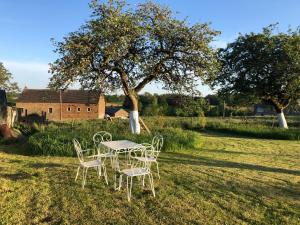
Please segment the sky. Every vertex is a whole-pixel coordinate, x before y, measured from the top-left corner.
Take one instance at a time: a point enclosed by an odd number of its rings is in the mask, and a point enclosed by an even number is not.
[[[48,72],[48,64],[54,61],[58,56],[53,52],[54,48],[49,38],[53,38],[59,41],[70,32],[75,31],[89,18],[91,12],[88,5],[90,0],[0,0],[0,59],[13,75],[14,79],[22,89],[25,85],[29,88],[46,88],[51,76]],[[280,31],[286,31],[290,26],[294,29],[300,25],[300,0],[153,0],[162,5],[170,7],[176,14],[177,18],[182,19],[187,17],[190,24],[210,22],[213,29],[221,31],[221,33],[211,45],[215,47],[225,47],[227,43],[235,40],[239,33],[258,32],[264,27],[278,22]],[[143,90],[153,93],[163,93],[160,84],[150,84]],[[204,95],[214,92],[205,86],[199,85],[199,89]],[[126,0],[133,7],[145,1],[141,0]]]

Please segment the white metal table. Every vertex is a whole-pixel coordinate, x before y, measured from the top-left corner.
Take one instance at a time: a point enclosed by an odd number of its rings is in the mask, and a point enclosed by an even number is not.
[[[115,141],[111,141],[101,142],[101,146],[102,145],[106,148],[110,149],[112,152],[117,153],[128,152],[133,149],[143,147],[143,145],[127,140],[119,140]]]

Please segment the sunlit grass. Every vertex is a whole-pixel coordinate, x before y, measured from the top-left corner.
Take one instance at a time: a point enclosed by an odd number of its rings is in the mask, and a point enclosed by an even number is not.
[[[85,189],[81,190],[81,179],[76,183],[74,179],[76,171],[77,159],[65,157],[33,157],[17,154],[22,148],[21,146],[9,147],[2,145],[0,155],[0,224],[102,224],[106,223],[127,224],[300,224],[300,143],[296,141],[286,141],[240,138],[212,133],[198,133],[199,139],[206,141],[200,149],[181,150],[167,153],[162,153],[160,158],[161,180],[154,176],[157,197],[153,198],[149,190],[142,190],[135,179],[132,202],[128,204],[125,189],[119,192],[113,191],[112,172],[109,168],[109,186],[104,185],[103,179],[98,181],[93,170],[88,176],[88,182]]]

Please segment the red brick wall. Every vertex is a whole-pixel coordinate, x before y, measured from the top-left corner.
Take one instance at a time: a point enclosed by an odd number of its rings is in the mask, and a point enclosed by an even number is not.
[[[100,96],[98,105],[94,104],[88,104],[66,103],[62,103],[62,108],[60,103],[16,103],[16,107],[24,109],[21,116],[25,116],[27,110],[27,115],[34,114],[42,115],[42,112],[46,113],[46,119],[53,121],[59,121],[87,119],[95,119],[99,118],[100,119],[104,118],[105,110],[105,101],[103,96]],[[52,108],[52,113],[49,113],[49,108]],[[67,109],[70,108],[70,111]],[[80,111],[77,109],[80,108]],[[88,108],[90,109],[88,112]]]
[[[127,118],[129,115],[130,114],[126,111],[122,109],[120,110],[115,113],[115,117],[122,117]]]
[[[99,99],[98,106],[98,118],[99,118],[103,119],[105,115],[105,99],[103,95],[101,95]]]

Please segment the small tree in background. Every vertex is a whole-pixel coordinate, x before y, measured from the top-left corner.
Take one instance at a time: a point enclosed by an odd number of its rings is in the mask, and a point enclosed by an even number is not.
[[[9,94],[15,94],[19,92],[19,88],[16,82],[12,82],[12,74],[4,67],[3,63],[0,62],[0,89],[5,91],[1,91],[1,95]],[[7,123],[8,121],[8,114],[6,102],[7,98],[7,96],[1,96],[0,115],[0,134],[5,138],[11,138],[13,137],[12,130]]]
[[[300,98],[300,30],[298,29],[295,31],[290,30],[286,33],[274,33],[276,25],[272,25],[263,29],[263,33],[252,33],[244,35],[240,35],[233,43],[228,44],[227,48],[220,50],[220,58],[222,66],[222,70],[215,81],[214,85],[220,86],[219,93],[222,95],[232,95],[240,97],[243,101],[254,102],[264,101],[272,105],[275,109],[278,116],[279,126],[283,128],[288,128],[284,115],[283,110],[289,105],[291,101]]]
[[[207,24],[196,24],[191,26],[184,20],[179,20],[174,17],[170,9],[161,7],[150,2],[137,6],[136,10],[129,9],[123,0],[111,0],[107,3],[101,3],[93,0],[90,5],[92,9],[92,17],[77,31],[71,33],[60,42],[55,43],[56,51],[60,57],[50,65],[50,70],[53,75],[50,82],[49,86],[53,88],[66,88],[72,83],[79,82],[84,89],[99,89],[105,91],[113,91],[121,89],[127,97],[127,105],[130,110],[130,125],[133,133],[140,133],[140,127],[138,117],[138,105],[137,94],[149,83],[155,81],[161,82],[167,90],[193,93],[195,89],[198,78],[205,82],[213,78],[218,70],[216,52],[208,45],[218,33],[210,28]]]
[[[11,73],[4,67],[3,63],[0,62],[0,89],[2,89],[6,91],[8,93],[15,93],[20,91],[20,90],[16,82],[12,82],[12,80],[13,78]]]

